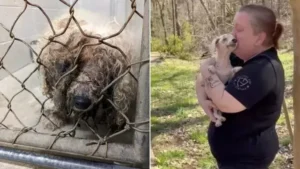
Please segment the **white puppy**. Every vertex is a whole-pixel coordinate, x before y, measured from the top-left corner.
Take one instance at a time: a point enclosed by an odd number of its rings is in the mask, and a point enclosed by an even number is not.
[[[209,64],[208,68],[211,73],[216,73],[221,81],[225,83],[232,78],[235,73],[241,69],[241,67],[232,67],[230,61],[230,55],[235,49],[237,45],[237,41],[233,35],[229,34],[224,34],[214,39],[211,45],[211,57],[204,60],[202,64]],[[222,122],[226,120],[222,115],[220,111],[214,109],[214,115],[217,120],[215,124],[216,128],[222,125]],[[205,82],[204,84],[204,80],[201,79],[201,84],[204,88]],[[205,92],[201,93],[207,98],[207,96]]]

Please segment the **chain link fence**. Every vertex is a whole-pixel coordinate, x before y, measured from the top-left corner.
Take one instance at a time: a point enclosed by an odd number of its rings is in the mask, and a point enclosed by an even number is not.
[[[1,27],[6,30],[12,40],[4,55],[0,57],[0,70],[3,70],[21,86],[21,90],[13,91],[13,96],[8,96],[4,93],[0,91],[0,98],[5,100],[7,111],[0,109],[3,117],[0,121],[0,133],[3,137],[0,138],[1,144],[3,146],[33,151],[86,159],[92,160],[105,161],[111,163],[119,163],[137,167],[143,166],[146,167],[149,165],[149,123],[149,60],[149,39],[148,6],[145,2],[145,12],[143,15],[137,10],[136,0],[130,0],[131,6],[131,12],[126,21],[117,32],[105,37],[97,36],[84,32],[80,23],[75,16],[76,11],[74,7],[79,0],[75,0],[72,5],[63,0],[59,1],[69,7],[69,18],[65,27],[62,32],[58,32],[54,28],[52,21],[43,8],[39,4],[34,4],[27,0],[24,0],[24,7],[22,11],[14,21],[10,29],[0,23]],[[64,34],[70,26],[70,22],[74,22],[81,34],[86,38],[93,39],[96,43],[83,44],[75,55],[72,66],[69,71],[65,72],[50,89],[54,90],[64,83],[62,81],[76,71],[80,71],[80,58],[83,52],[93,47],[105,45],[112,50],[119,51],[124,58],[131,57],[119,47],[106,41],[120,35],[124,30],[135,14],[143,20],[143,33],[140,56],[137,62],[127,63],[122,72],[101,90],[100,97],[86,108],[76,112],[78,117],[73,125],[66,129],[56,125],[46,112],[47,102],[53,100],[53,96],[48,96],[43,100],[25,84],[31,78],[33,74],[44,69],[46,73],[48,67],[44,64],[41,57],[45,49],[50,45],[54,43],[59,44],[67,48],[69,47],[56,39]],[[44,45],[38,53],[28,42],[19,38],[14,35],[14,28],[18,21],[29,6],[35,7],[41,11],[46,18],[53,34],[48,40],[45,46]],[[4,60],[11,49],[13,45],[17,41],[22,43],[28,47],[32,53],[36,56],[35,60],[37,64],[27,76],[21,78],[10,72],[4,64]],[[133,79],[136,86],[135,101],[134,112],[133,118],[128,117],[113,100],[106,96],[107,91],[128,75]],[[126,123],[118,130],[112,133],[110,129],[103,134],[99,133],[97,125],[91,125],[90,119],[95,120],[89,112],[96,106],[105,101],[116,113],[112,116],[117,116]],[[40,109],[38,116],[32,115],[31,112],[21,112],[27,118],[20,118],[20,112],[15,111],[13,101],[23,93],[29,94],[33,97]],[[56,126],[56,130],[49,132],[40,129],[42,118]],[[84,137],[84,135],[77,137],[78,128],[83,128],[82,124],[94,136]],[[12,116],[19,127],[5,124],[8,116]],[[123,137],[131,137],[129,143],[116,142],[112,141],[116,136],[122,141]],[[36,123],[29,123],[25,120],[31,117],[36,119]],[[131,71],[134,65],[138,67],[137,76]],[[11,90],[8,84],[5,89]],[[75,113],[71,110],[70,114]]]

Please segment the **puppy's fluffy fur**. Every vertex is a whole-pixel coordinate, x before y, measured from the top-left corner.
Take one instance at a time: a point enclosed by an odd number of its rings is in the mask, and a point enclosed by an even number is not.
[[[235,49],[237,45],[237,42],[233,35],[229,34],[224,34],[214,39],[211,45],[211,57],[208,58],[203,61],[204,64],[209,64],[208,68],[210,72],[217,75],[222,82],[225,83],[232,78],[235,73],[241,69],[241,67],[232,67],[229,59],[230,55]],[[216,127],[218,127],[222,125],[222,124],[226,119],[222,116],[221,112],[215,109],[214,110],[214,115],[217,120],[215,124]],[[204,80],[201,80],[201,84],[204,88],[205,82],[204,84]],[[205,92],[201,93],[207,98],[208,97]]]

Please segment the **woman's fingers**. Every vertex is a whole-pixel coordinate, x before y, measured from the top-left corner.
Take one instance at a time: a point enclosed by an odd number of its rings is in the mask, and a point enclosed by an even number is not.
[[[210,120],[214,122],[216,121],[216,119],[213,114],[213,109],[209,108],[205,109],[204,110],[207,115],[208,117],[209,115]]]
[[[211,109],[212,108],[217,109],[217,108],[213,103],[212,101],[210,104]]]
[[[206,100],[204,106],[205,104],[204,112],[205,110],[205,112],[209,117],[211,121],[216,122],[216,119],[213,113],[215,108],[216,109],[217,109],[215,105],[214,105],[212,101],[208,100]]]
[[[217,120],[213,114],[213,110],[211,109],[210,113],[211,111],[210,115],[210,119],[212,122],[216,122]]]

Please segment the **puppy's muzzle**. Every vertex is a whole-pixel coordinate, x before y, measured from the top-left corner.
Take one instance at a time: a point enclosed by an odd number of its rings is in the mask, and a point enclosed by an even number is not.
[[[74,96],[73,101],[73,107],[78,110],[84,110],[88,108],[92,103],[92,102],[88,97],[82,96]]]
[[[236,47],[237,43],[237,39],[234,38],[234,40],[233,38],[229,45],[231,47]]]

